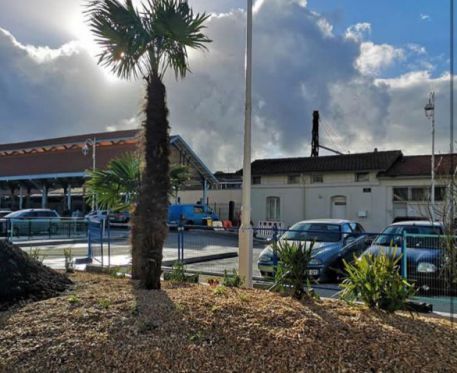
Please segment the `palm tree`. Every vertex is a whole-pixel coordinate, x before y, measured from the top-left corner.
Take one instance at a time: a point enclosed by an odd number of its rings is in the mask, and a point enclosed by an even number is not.
[[[140,280],[141,286],[150,289],[160,289],[160,279],[163,244],[168,232],[167,221],[168,193],[170,186],[169,177],[169,135],[168,112],[166,101],[166,89],[163,83],[164,74],[169,67],[174,71],[176,78],[184,78],[189,69],[187,48],[206,49],[205,44],[211,41],[201,32],[205,29],[204,23],[209,17],[205,14],[194,14],[185,0],[148,0],[140,12],[134,7],[131,0],[95,0],[90,2],[88,10],[90,27],[103,51],[99,57],[99,64],[109,67],[118,77],[128,79],[142,77],[146,83],[146,95],[144,129],[144,149],[145,165],[142,175],[138,203],[133,216],[132,235],[132,275]]]
[[[87,192],[87,201],[91,200],[94,195],[97,197],[97,204],[100,208],[117,211],[126,210],[130,210],[136,205],[140,186],[141,175],[140,166],[140,160],[138,156],[132,153],[126,153],[121,156],[110,161],[106,169],[97,169],[89,172],[89,177],[85,184]]]
[[[86,199],[90,203],[93,195],[97,195],[97,204],[99,208],[116,211],[128,210],[131,211],[136,206],[141,183],[141,162],[138,156],[133,153],[126,153],[121,156],[110,161],[105,169],[88,170],[89,177],[85,183],[87,194]],[[190,178],[189,166],[178,164],[171,164],[169,173],[170,181],[170,187],[169,196],[176,199],[179,191]]]
[[[178,199],[178,194],[184,185],[189,181],[191,177],[188,166],[184,165],[173,165],[170,169],[170,182],[171,188],[170,192],[171,196],[175,198],[176,203]]]

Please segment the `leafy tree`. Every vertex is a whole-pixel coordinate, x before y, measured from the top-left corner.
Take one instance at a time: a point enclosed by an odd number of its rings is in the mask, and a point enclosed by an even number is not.
[[[127,79],[138,78],[144,79],[146,87],[145,119],[143,123],[144,131],[144,153],[145,163],[141,179],[140,191],[132,222],[132,275],[140,280],[141,286],[150,289],[160,289],[160,280],[163,244],[166,238],[168,230],[167,224],[168,194],[170,189],[169,172],[169,134],[168,111],[166,103],[166,89],[163,83],[163,77],[169,67],[174,71],[176,78],[184,78],[189,70],[187,48],[206,49],[205,44],[211,41],[203,34],[208,14],[194,14],[185,0],[148,0],[143,6],[141,11],[134,7],[131,0],[95,0],[90,2],[88,10],[90,27],[103,51],[99,56],[99,64],[109,67],[118,77]]]

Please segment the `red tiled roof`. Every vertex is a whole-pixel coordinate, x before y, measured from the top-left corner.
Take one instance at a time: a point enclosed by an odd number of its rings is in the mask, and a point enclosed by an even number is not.
[[[96,141],[105,140],[134,139],[138,134],[139,130],[133,129],[135,130],[127,130],[107,132],[95,133],[64,137],[40,140],[23,142],[4,144],[0,144],[0,152],[19,150],[24,150],[36,148],[49,147],[60,145],[82,144],[89,138],[95,138],[98,140]]]
[[[92,168],[92,158],[91,154],[84,156],[80,148],[74,149],[51,151],[35,153],[0,156],[0,177],[10,177],[30,175],[72,173],[82,173],[86,170]],[[110,160],[126,152],[131,152],[136,150],[136,144],[121,144],[105,146],[97,146],[96,153],[96,168],[104,168]]]
[[[431,173],[431,155],[415,155],[411,156],[404,156],[392,165],[392,167],[385,172],[380,173],[379,176],[395,177],[404,176],[429,176]],[[450,174],[451,166],[451,156],[447,154],[445,155],[439,154],[435,156],[435,170],[436,174],[441,175]],[[457,167],[457,154],[453,154],[453,168]]]
[[[267,175],[297,173],[339,171],[368,171],[372,170],[385,171],[390,168],[395,161],[403,154],[398,150],[393,151],[384,151],[365,153],[346,154],[342,155],[313,157],[299,158],[264,159],[260,160],[255,160],[252,164],[252,175]]]

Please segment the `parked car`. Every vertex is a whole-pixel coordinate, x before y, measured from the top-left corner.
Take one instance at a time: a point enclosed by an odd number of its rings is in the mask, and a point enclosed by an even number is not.
[[[407,268],[407,276],[408,280],[414,283],[418,289],[426,290],[444,288],[440,265],[443,252],[443,243],[439,236],[443,234],[443,228],[442,224],[437,222],[433,223],[429,221],[405,221],[392,224],[385,228],[381,234],[375,238],[372,244],[362,255],[376,255],[386,254],[390,256],[400,257],[404,233],[410,234],[419,236],[407,237],[406,246]]]
[[[196,226],[207,225],[208,220],[215,221],[220,219],[215,213],[209,206],[200,204],[174,204],[169,206],[168,213],[168,224],[171,226],[175,226],[181,223],[188,226],[192,225]]]
[[[130,213],[127,211],[122,211],[120,212],[111,212],[109,216],[110,222],[114,223],[127,224],[130,220]]]
[[[93,222],[98,223],[102,220],[103,220],[107,219],[109,215],[109,211],[107,210],[94,210],[85,215],[85,219],[90,222]]]
[[[55,210],[49,209],[25,209],[12,212],[4,217],[8,224],[10,232],[15,236],[39,234],[41,233],[52,234],[56,234],[58,231],[60,220],[60,216]]]
[[[312,259],[309,264],[308,269],[310,276],[322,282],[336,281],[340,276],[343,266],[343,258],[352,263],[354,255],[358,256],[366,249],[367,245],[365,230],[360,224],[354,221],[335,219],[319,219],[315,220],[308,220],[299,222],[293,225],[290,229],[280,236],[278,241],[291,241],[309,245],[313,243]],[[275,262],[277,261],[272,245],[270,245],[261,252],[257,265],[262,277],[273,277]]]

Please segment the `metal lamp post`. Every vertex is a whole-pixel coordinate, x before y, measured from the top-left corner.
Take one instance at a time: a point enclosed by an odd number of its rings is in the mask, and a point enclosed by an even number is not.
[[[251,107],[252,65],[252,0],[247,0],[247,17],[246,40],[245,82],[245,109],[244,132],[244,150],[243,167],[242,198],[241,224],[239,232],[239,274],[244,280],[244,287],[252,288],[252,268],[253,260],[252,256],[253,240],[253,234],[251,226],[251,133]]]
[[[435,220],[435,158],[435,100],[435,92],[431,92],[428,103],[424,106],[425,116],[430,120],[431,118],[432,126],[432,146],[431,167],[431,207],[432,211],[431,212],[432,222],[436,221]]]
[[[83,148],[82,146],[82,151],[84,156],[87,156],[89,152],[90,146],[92,146],[92,170],[95,171],[96,167],[96,138],[94,137],[95,138],[90,138],[86,139]],[[95,208],[95,195],[93,195],[92,198],[92,212]]]

